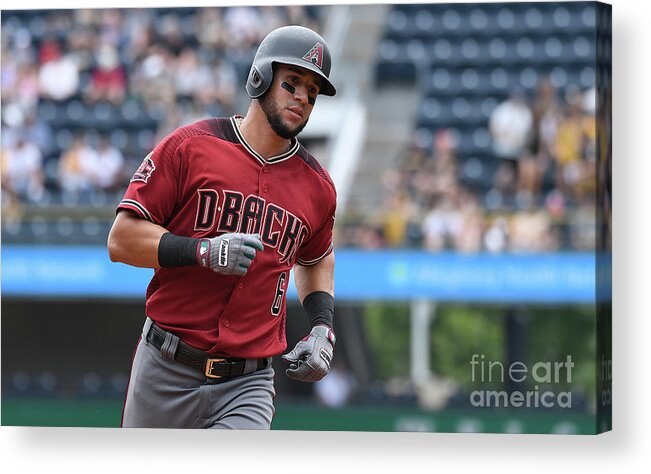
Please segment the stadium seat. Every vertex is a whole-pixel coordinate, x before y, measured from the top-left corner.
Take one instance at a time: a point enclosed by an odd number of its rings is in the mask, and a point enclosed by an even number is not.
[[[96,236],[100,233],[101,229],[100,223],[97,218],[92,216],[88,216],[83,219],[82,224],[82,231],[85,236],[90,237]]]
[[[58,117],[58,110],[57,105],[53,101],[47,100],[41,100],[38,105],[38,114],[40,119],[46,122],[51,123],[55,123]]]
[[[585,89],[593,87],[596,85],[596,72],[594,68],[590,66],[586,66],[582,68],[578,76],[578,82],[581,86],[581,87]]]
[[[387,22],[387,36],[395,38],[396,37],[408,36],[409,32],[407,27],[409,22],[407,14],[405,12],[398,9],[393,9],[389,14]]]
[[[128,141],[128,135],[126,131],[122,128],[118,128],[111,131],[109,137],[111,145],[118,149],[123,150],[127,147]]]
[[[539,81],[539,75],[535,68],[529,66],[521,70],[518,76],[518,83],[519,87],[529,90],[533,90],[537,85]]]
[[[416,64],[422,64],[425,60],[426,53],[425,48],[422,41],[418,39],[410,39],[406,45],[405,50],[407,58],[408,58]]]
[[[483,10],[478,4],[477,7],[473,8],[468,17],[468,21],[469,25],[475,32],[480,33],[484,31],[489,27],[489,18],[484,9]]]
[[[578,15],[580,18],[581,25],[585,28],[589,30],[593,30],[595,26],[596,22],[596,14],[595,9],[593,5],[589,5],[580,10]]]
[[[61,128],[55,132],[55,136],[54,136],[56,147],[60,150],[65,150],[71,146],[73,139],[73,134],[70,129],[65,128]]]
[[[454,9],[450,8],[444,12],[441,18],[442,20],[442,28],[448,32],[459,34],[462,23],[462,18],[458,11]]]
[[[596,53],[594,43],[588,40],[587,36],[579,36],[573,40],[572,45],[572,50],[577,61],[591,62],[594,58]]]
[[[492,60],[496,61],[500,61],[508,57],[509,50],[507,45],[503,38],[498,37],[491,39],[488,43],[488,54]]]
[[[511,6],[505,6],[498,12],[496,17],[497,25],[503,34],[511,34],[517,26],[517,22],[515,14]]]
[[[425,37],[429,36],[440,27],[440,20],[433,15],[428,9],[424,8],[418,11],[417,11],[413,18],[413,24],[415,28],[416,33]]]
[[[553,20],[553,24],[556,28],[561,29],[565,29],[571,27],[572,18],[567,8],[563,6],[557,6],[553,12],[552,16]]]
[[[88,124],[85,120],[85,115],[86,109],[84,105],[81,101],[75,99],[67,103],[65,106],[66,121],[67,125],[75,125]]]
[[[70,217],[66,216],[62,216],[57,219],[56,224],[56,231],[59,237],[66,238],[70,237],[74,234],[75,228],[74,223]]]
[[[445,38],[438,38],[430,43],[430,58],[433,65],[442,62],[446,62],[452,61],[453,56],[455,56],[455,47],[449,39]]]

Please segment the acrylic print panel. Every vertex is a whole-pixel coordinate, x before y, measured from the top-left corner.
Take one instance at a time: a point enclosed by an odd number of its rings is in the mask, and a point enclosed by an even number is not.
[[[612,372],[611,327],[611,6],[595,2],[533,3],[458,3],[302,6],[255,6],[3,11],[2,342],[2,424],[26,426],[119,427],[134,349],[145,320],[145,300],[153,271],[110,261],[106,245],[117,207],[137,170],[154,177],[156,163],[143,162],[158,143],[175,128],[211,117],[246,115],[251,99],[244,89],[258,44],[276,25],[299,24],[321,33],[333,58],[329,79],[338,91],[334,97],[319,96],[299,141],[326,169],[338,192],[333,241],[336,256],[334,329],[336,341],[330,373],[318,383],[303,383],[287,378],[282,358],[310,329],[293,277],[287,273],[273,295],[286,300],[286,350],[273,352],[275,407],[271,430],[301,430],[593,434],[611,429]],[[254,229],[264,216],[231,201],[234,223],[244,220]],[[203,218],[223,212],[219,203],[204,201]],[[294,211],[274,214],[279,230]],[[194,226],[184,235],[198,235]]]

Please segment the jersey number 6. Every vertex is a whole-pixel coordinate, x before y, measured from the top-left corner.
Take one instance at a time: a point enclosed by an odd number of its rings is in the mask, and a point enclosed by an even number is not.
[[[275,317],[279,316],[282,306],[283,297],[286,290],[285,286],[287,278],[287,272],[283,271],[280,275],[278,281],[275,294],[273,303],[271,309],[271,314]]]

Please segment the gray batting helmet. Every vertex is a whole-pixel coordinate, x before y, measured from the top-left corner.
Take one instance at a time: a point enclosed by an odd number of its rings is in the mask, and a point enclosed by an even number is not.
[[[251,98],[259,98],[267,91],[273,80],[273,64],[277,63],[297,66],[312,71],[323,79],[319,93],[329,96],[333,96],[337,93],[335,88],[328,78],[331,70],[331,55],[326,42],[322,37],[310,29],[300,26],[286,26],[275,29],[264,38],[258,49],[248,76],[246,87],[247,92]]]

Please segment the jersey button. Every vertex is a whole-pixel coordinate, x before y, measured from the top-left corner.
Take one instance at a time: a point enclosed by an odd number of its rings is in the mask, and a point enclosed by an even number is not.
[[[269,171],[267,166],[264,166],[263,168],[263,172],[266,173],[270,172]]]
[[[269,187],[268,185],[264,185],[263,189],[265,193],[268,193]]]
[[[241,284],[240,282],[239,287],[240,290],[243,289],[244,286],[242,282]]]
[[[230,326],[230,322],[228,320],[224,320],[223,324],[224,324],[225,327],[229,327]]]

